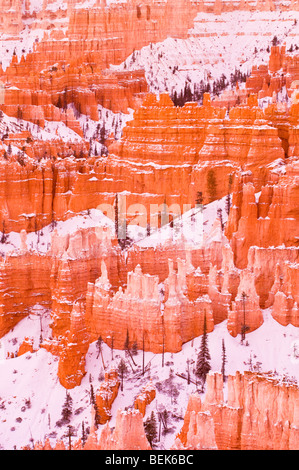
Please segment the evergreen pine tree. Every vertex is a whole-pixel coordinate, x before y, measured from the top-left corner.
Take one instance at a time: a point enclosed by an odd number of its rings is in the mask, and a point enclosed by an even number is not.
[[[231,195],[229,192],[226,197],[225,208],[227,215],[231,214],[230,213],[231,205]]]
[[[119,219],[118,202],[118,194],[116,194],[115,201],[115,233],[117,238],[118,238],[119,232]]]
[[[126,352],[126,354],[129,354],[130,346],[129,332],[127,328],[127,330],[126,339],[124,344],[124,348]]]
[[[101,355],[101,357],[103,365],[104,370],[106,369],[103,356],[103,352],[102,348],[103,340],[101,336],[98,339],[96,344],[98,352],[97,359],[99,358],[99,355]]]
[[[209,195],[210,201],[211,203],[214,199],[215,200],[217,192],[217,184],[214,171],[213,169],[210,169],[207,175],[207,187]]]
[[[226,208],[227,215],[229,215],[232,203],[231,188],[232,188],[233,180],[233,176],[234,175],[230,174],[228,180],[228,193],[226,197],[225,210]]]
[[[153,443],[157,437],[157,423],[155,415],[155,414],[152,410],[152,412],[149,418],[148,417],[144,424],[144,425],[146,436],[149,442],[151,447],[152,447]]]
[[[113,358],[114,346],[114,337],[112,334],[111,343],[111,359],[113,362],[114,356]]]
[[[6,230],[5,221],[3,220],[2,224],[2,228],[1,243],[4,244],[7,242],[8,238],[8,233],[7,235]]]
[[[165,408],[162,414],[162,420],[165,433],[168,429],[168,422],[170,415],[169,417],[169,413]]]
[[[224,339],[222,339],[222,368],[221,370],[223,378],[223,382],[227,381],[226,380],[225,370],[225,366],[227,362],[226,350],[225,346]]]
[[[68,431],[67,435],[68,439],[68,450],[72,450],[72,438],[74,435],[74,430],[72,426],[68,425]]]
[[[222,210],[223,209],[219,208],[217,210],[217,215],[220,221],[221,225],[222,232],[224,229],[224,224],[223,219]]]
[[[133,357],[132,350],[131,346],[130,345],[129,332],[127,328],[127,333],[125,342],[124,347],[126,354],[126,355],[130,357],[134,365],[136,366],[136,364]]]
[[[136,341],[134,343],[133,341],[131,352],[132,355],[135,356],[138,354],[138,345]]]
[[[90,403],[93,404],[95,403],[95,397],[92,383],[90,386]]]
[[[105,123],[104,121],[103,125],[100,130],[100,142],[103,146],[104,145],[106,137],[106,132]]]
[[[64,404],[62,410],[62,422],[65,423],[69,423],[72,415],[72,399],[70,394],[67,390],[66,392],[66,396]]]
[[[93,405],[94,406],[95,414],[95,423],[94,423],[97,430],[100,423],[100,415],[98,407],[96,401],[95,401]]]
[[[123,387],[124,375],[125,375],[127,371],[127,367],[125,362],[122,358],[118,366],[118,371],[120,376],[121,382],[121,391],[123,391]]]
[[[203,195],[204,194],[200,191],[199,190],[196,194],[196,205],[202,206],[203,204],[203,199],[204,201]]]
[[[85,428],[84,422],[82,422],[82,437],[81,435],[82,446],[84,446],[86,442],[87,438],[87,434]]]
[[[195,372],[196,375],[202,382],[204,384],[206,380],[206,377],[211,368],[209,361],[211,360],[211,359],[208,347],[207,327],[206,320],[206,315],[205,313],[204,320],[204,329],[202,337],[200,350],[198,354]]]

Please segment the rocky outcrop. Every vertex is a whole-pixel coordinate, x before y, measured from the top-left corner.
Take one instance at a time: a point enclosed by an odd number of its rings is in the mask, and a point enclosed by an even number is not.
[[[32,353],[34,352],[33,338],[30,338],[26,337],[20,346],[17,355],[18,357],[25,354],[29,352]]]
[[[198,412],[192,411],[190,415],[188,431],[185,445],[182,445],[180,439],[177,438],[173,447],[171,448],[174,450],[178,449],[183,450],[218,450],[215,438],[214,424],[213,419],[209,411],[202,411]]]
[[[134,409],[126,411],[120,409],[117,411],[115,427],[113,433],[108,424],[108,423],[103,427],[99,438],[94,428],[92,429],[84,446],[84,450],[150,450],[151,448],[145,434],[142,417],[142,415],[139,411]]]
[[[70,319],[72,307],[75,301],[86,296],[88,282],[95,282],[100,273],[101,259],[105,257],[111,279],[116,289],[120,282],[117,265],[121,250],[114,246],[114,238],[109,235],[109,227],[100,226],[87,229],[81,229],[65,234],[52,233],[52,243],[47,252],[43,254],[27,246],[26,237],[26,232],[22,232],[22,241],[20,249],[7,254],[0,264],[0,336],[4,335],[22,319],[28,315],[32,307],[38,303],[47,308],[51,309],[53,335],[57,338],[66,334],[70,327]]]
[[[273,98],[272,103],[276,103],[276,95],[281,92],[284,86],[289,97],[292,97],[294,89],[293,88],[293,84],[298,80],[299,72],[299,64],[297,55],[293,56],[291,48],[287,52],[285,44],[283,45],[273,45],[270,52],[268,65],[253,66],[250,76],[246,79],[246,87],[247,93],[256,93],[260,99],[267,97]]]
[[[298,276],[299,272],[299,267],[298,263],[292,263],[288,260],[281,264],[276,264],[275,279],[268,298],[266,305],[269,306],[273,305],[272,310],[272,317],[285,326],[291,323],[295,326],[299,327],[299,312],[298,308],[299,302],[298,296],[299,278]]]
[[[66,338],[63,338],[59,346],[59,353],[58,376],[60,382],[65,388],[70,389],[80,385],[85,373],[85,356],[89,347],[89,337],[84,324],[84,318],[83,314],[84,308],[80,302],[76,302],[73,307],[71,317],[70,330]]]
[[[98,410],[99,416],[99,424],[104,424],[111,419],[111,408],[114,401],[117,396],[120,384],[118,378],[118,374],[116,370],[112,370],[105,373],[105,379],[100,385],[96,392],[95,398]]]
[[[46,121],[62,122],[83,138],[83,130],[77,118],[80,113],[86,115],[93,121],[99,121],[99,105],[109,109],[115,113],[128,113],[129,108],[134,109],[140,105],[145,94],[148,90],[143,70],[131,72],[103,71],[100,66],[89,62],[91,58],[87,56],[77,57],[76,61],[66,68],[65,62],[51,67],[47,64],[40,63],[45,57],[37,50],[20,59],[20,62],[15,55],[10,65],[4,72],[0,73],[0,77],[3,83],[11,83],[10,87],[5,88],[4,99],[1,108],[4,113],[12,117],[29,121],[44,127]],[[40,79],[36,80],[36,73],[39,73]],[[74,108],[67,108],[71,104]]]
[[[288,293],[294,296],[296,291],[296,276],[283,276],[285,269],[287,270],[289,266],[295,269],[292,273],[296,273],[296,266],[298,263],[299,252],[298,248],[294,246],[290,247],[281,246],[277,247],[270,247],[266,248],[253,246],[249,249],[248,256],[248,269],[252,270],[254,274],[256,291],[260,298],[260,303],[262,307],[270,307],[273,303],[273,297],[278,290],[283,289],[283,292]]]
[[[145,416],[146,410],[147,405],[148,405],[155,399],[156,395],[156,390],[154,385],[151,381],[145,386],[143,388],[136,398],[134,402],[134,408],[140,411],[143,416]]]
[[[94,50],[100,50],[99,57],[105,66],[111,63],[117,64],[125,60],[130,54],[148,44],[163,41],[167,36],[183,37],[187,36],[188,29],[192,26],[194,17],[196,16],[197,8],[190,0],[185,1],[179,0],[168,0],[162,4],[151,1],[146,5],[140,5],[136,0],[132,0],[125,3],[112,3],[109,9],[104,6],[87,9],[74,9],[71,14],[68,35],[73,44],[77,44],[77,48],[90,48],[92,44],[96,43]],[[95,41],[94,37],[100,37],[100,40]],[[114,31],[118,31],[117,37]]]
[[[146,438],[143,424],[142,415],[138,410],[132,410],[124,411],[118,410],[116,417],[116,422],[114,431],[111,437],[111,443],[109,448],[108,446],[108,450],[150,450],[151,448]]]

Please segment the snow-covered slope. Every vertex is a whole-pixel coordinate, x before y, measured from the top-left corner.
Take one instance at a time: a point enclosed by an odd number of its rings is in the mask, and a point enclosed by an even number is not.
[[[299,18],[299,12],[283,12],[278,10],[270,12],[246,11],[238,11],[217,15],[206,13],[199,13],[195,20],[193,29],[189,30],[189,37],[186,39],[168,38],[161,43],[148,45],[139,51],[135,51],[120,67],[111,67],[129,70],[144,68],[150,89],[154,93],[181,91],[187,83],[192,88],[202,80],[212,86],[214,81],[219,80],[223,73],[230,82],[230,75],[236,69],[247,75],[251,70],[253,65],[267,64],[269,57],[269,48],[275,35],[281,44],[286,43],[287,48],[297,43],[299,39],[299,29],[297,25]]]

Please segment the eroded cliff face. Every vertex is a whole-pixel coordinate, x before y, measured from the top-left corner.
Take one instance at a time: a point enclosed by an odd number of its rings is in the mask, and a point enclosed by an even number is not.
[[[86,373],[86,355],[90,345],[100,337],[110,347],[124,349],[127,336],[140,349],[157,354],[180,352],[185,344],[203,334],[205,319],[208,333],[225,320],[231,337],[237,338],[245,326],[248,333],[258,329],[264,322],[264,308],[282,325],[299,326],[298,178],[299,112],[297,81],[299,77],[298,54],[282,45],[273,46],[264,64],[253,66],[244,86],[238,83],[215,98],[215,89],[202,95],[202,105],[189,101],[183,106],[173,105],[174,89],[165,82],[166,93],[147,93],[154,88],[144,65],[140,70],[137,56],[142,48],[169,38],[181,39],[216,38],[217,32],[206,27],[208,12],[221,31],[224,13],[257,9],[265,12],[277,10],[298,11],[298,0],[289,6],[269,1],[231,3],[219,1],[212,3],[171,0],[144,4],[132,0],[124,4],[97,1],[87,9],[83,2],[67,1],[58,9],[55,1],[46,1],[39,6],[29,0],[25,2],[3,0],[0,4],[7,35],[2,41],[23,39],[25,48],[21,55],[11,51],[12,60],[0,67],[0,78],[5,90],[0,119],[0,223],[1,235],[0,290],[0,339],[26,318],[36,304],[51,311],[51,337],[45,337],[39,346],[57,356],[59,383],[67,389],[79,388]],[[298,388],[276,383],[272,378],[246,374],[228,377],[228,397],[225,401],[221,374],[209,374],[204,402],[197,396],[190,397],[183,428],[174,445],[178,449],[298,449]],[[119,380],[115,371],[108,371],[96,392],[96,401],[104,427],[100,435],[93,427],[86,443],[76,442],[72,448],[124,450],[151,449],[144,433],[143,420],[157,392],[152,382],[140,390],[134,401],[134,410],[118,412],[114,432],[108,425],[118,393]],[[141,240],[128,238],[126,248],[117,241],[113,213],[120,195],[126,195],[126,222],[143,230],[155,219],[155,229]],[[203,237],[199,243],[197,234],[179,234],[174,215],[187,211],[188,219],[195,221],[194,207],[203,205],[208,214],[202,225]],[[170,207],[169,235],[155,241],[156,229],[161,229],[164,203]],[[36,352],[32,337],[26,336],[18,350],[18,356]],[[89,226],[90,212],[96,209],[108,216],[102,224]],[[51,449],[51,443],[36,443],[35,449]],[[55,449],[62,449],[64,444],[58,441]],[[18,248],[15,243],[19,233],[21,241]],[[168,67],[174,77],[178,70]],[[39,27],[46,32],[38,37]]]
[[[298,387],[294,385],[288,385],[280,384],[270,377],[257,375],[246,371],[242,376],[239,372],[234,376],[229,376],[227,384],[227,400],[224,401],[222,375],[213,373],[207,376],[207,390],[203,403],[198,395],[190,397],[183,427],[175,442],[175,448],[195,449],[212,448],[214,444],[220,450],[281,450],[298,449],[299,445],[298,436]],[[203,433],[207,427],[208,433]]]
[[[262,188],[260,196],[256,201],[254,185],[251,183],[239,185],[233,195],[233,205],[226,230],[227,237],[231,238],[231,242],[235,256],[235,262],[237,266],[242,268],[247,265],[248,258],[247,257],[249,247],[254,245],[264,247],[285,245],[285,246],[297,246],[298,206],[298,162],[296,160],[291,160],[285,167],[285,171],[280,175],[272,175],[276,179]],[[275,230],[279,223],[280,229]]]
[[[276,128],[270,126],[265,114],[257,105],[256,100],[248,100],[248,104],[231,110],[229,120],[224,119],[225,111],[211,106],[210,97],[206,94],[202,108],[194,103],[188,103],[182,108],[175,107],[167,95],[161,95],[159,102],[154,96],[148,95],[142,106],[134,115],[134,120],[127,123],[122,138],[109,146],[108,158],[88,157],[88,143],[81,139],[81,149],[76,159],[70,146],[70,157],[61,159],[61,153],[49,159],[46,152],[52,153],[52,148],[33,146],[33,154],[39,161],[26,158],[21,162],[19,154],[8,159],[5,154],[1,163],[3,175],[0,196],[3,203],[0,215],[0,222],[8,231],[25,229],[31,231],[38,229],[54,220],[62,220],[73,214],[105,204],[114,204],[116,193],[126,191],[127,207],[142,202],[150,215],[150,204],[169,204],[174,212],[196,203],[198,192],[202,193],[202,202],[207,203],[225,196],[230,190],[230,178],[241,170],[247,171],[253,184],[251,194],[246,190],[244,205],[269,181],[272,163],[278,159],[284,160],[284,150]],[[285,217],[291,234],[294,230],[286,209],[284,214],[270,212],[268,217]],[[288,185],[289,179],[281,177],[281,183],[291,191],[296,191],[296,183]],[[27,152],[27,147],[21,139],[13,142],[22,154],[22,149]],[[290,177],[298,171],[295,163],[288,166]],[[280,197],[271,193],[264,188],[262,198]],[[228,233],[235,231],[237,222],[231,216],[233,226]],[[251,232],[255,233],[253,215],[249,219],[252,224]],[[144,218],[143,226],[150,222],[149,216]],[[54,148],[61,145],[58,141],[52,144]],[[139,160],[142,155],[142,174]],[[245,192],[242,185],[239,191]],[[127,214],[132,218],[136,214]],[[238,212],[235,217],[240,217]]]

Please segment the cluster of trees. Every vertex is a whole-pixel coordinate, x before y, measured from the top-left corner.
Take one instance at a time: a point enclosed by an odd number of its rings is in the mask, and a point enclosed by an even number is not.
[[[73,401],[71,396],[69,392],[66,389],[66,394],[64,403],[62,408],[61,419],[55,423],[59,427],[60,427],[64,425],[68,425],[70,423],[73,412]]]
[[[249,74],[243,73],[238,69],[236,67],[235,70],[230,76],[230,80],[228,80],[225,74],[222,74],[220,78],[213,81],[210,80],[206,81],[202,80],[198,83],[192,85],[190,79],[186,79],[184,88],[179,92],[176,89],[171,95],[172,100],[176,106],[182,107],[185,103],[190,102],[197,102],[202,105],[203,101],[203,97],[205,93],[209,93],[213,96],[219,96],[223,90],[225,90],[230,84],[233,88],[237,82],[239,83],[245,82]],[[174,74],[178,69],[173,69]]]
[[[212,90],[209,82],[205,83],[203,80],[198,84],[195,83],[192,90],[191,84],[189,80],[186,80],[184,88],[178,93],[176,89],[171,95],[171,98],[175,106],[180,106],[180,107],[184,106],[186,102],[193,102],[195,101],[201,103],[202,105],[204,93],[211,93]]]
[[[243,73],[238,69],[235,68],[235,70],[230,76],[230,83],[233,88],[237,83],[239,83],[246,82],[248,75],[248,74]]]
[[[150,416],[145,420],[144,425],[145,433],[150,444],[152,448],[156,440],[160,441],[162,432],[165,435],[169,430],[169,426],[168,426],[170,414],[166,409],[162,409],[164,410],[158,412],[158,420],[153,410]]]
[[[298,50],[299,48],[299,46],[296,44],[295,43],[294,47],[292,43],[288,50],[288,52],[292,53],[293,52]]]

